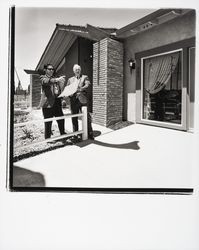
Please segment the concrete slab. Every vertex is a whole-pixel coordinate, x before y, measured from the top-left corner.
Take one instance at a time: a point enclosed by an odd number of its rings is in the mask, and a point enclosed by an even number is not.
[[[41,173],[45,180],[45,187],[66,187],[123,188],[193,188],[193,166],[192,158],[193,134],[185,132],[143,125],[132,125],[116,131],[109,131],[97,137],[95,141],[90,140],[73,145],[68,146],[17,162],[15,166]]]

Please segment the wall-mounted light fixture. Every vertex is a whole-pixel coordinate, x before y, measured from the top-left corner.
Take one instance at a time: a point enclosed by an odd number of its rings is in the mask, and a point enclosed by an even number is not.
[[[129,62],[129,67],[131,70],[136,68],[136,63],[135,59],[131,59],[127,62]]]

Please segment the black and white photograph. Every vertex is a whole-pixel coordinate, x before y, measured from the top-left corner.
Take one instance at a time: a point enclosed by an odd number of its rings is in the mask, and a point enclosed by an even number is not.
[[[199,117],[198,52],[198,24],[199,6],[196,0],[186,0],[116,1],[42,0],[38,1],[2,0],[0,4],[1,37],[0,44],[0,70],[1,80],[0,103],[1,109],[0,132],[0,250],[169,250],[199,250],[198,230],[199,220],[198,212],[199,206]]]
[[[194,115],[195,63],[196,13],[194,9],[133,9],[43,8],[14,7],[10,9],[14,32],[13,42],[14,60],[11,71],[14,75],[12,85],[13,115],[12,142],[13,162],[10,173],[12,188],[42,188],[103,189],[120,191],[142,189],[171,189],[187,192],[193,192],[191,157],[192,153],[194,126]]]

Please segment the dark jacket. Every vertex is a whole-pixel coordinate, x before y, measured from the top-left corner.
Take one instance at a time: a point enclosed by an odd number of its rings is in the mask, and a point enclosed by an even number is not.
[[[41,79],[42,91],[39,107],[40,108],[50,108],[54,105],[55,99],[60,94],[64,87],[62,83],[57,82],[56,78],[47,76],[48,75],[41,75],[40,78]],[[58,91],[58,93],[55,92],[55,87],[57,87]]]
[[[75,98],[79,99],[80,103],[84,105],[88,103],[89,99],[89,95],[91,84],[87,75],[81,75],[79,79],[79,83],[78,87],[77,92],[73,94],[72,98],[77,97]],[[74,77],[69,78],[67,84],[67,86],[71,84],[75,81],[77,81],[77,80],[76,76],[72,76]]]

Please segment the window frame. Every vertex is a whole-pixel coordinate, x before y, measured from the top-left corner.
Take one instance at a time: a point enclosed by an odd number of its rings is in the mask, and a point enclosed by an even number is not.
[[[187,123],[189,114],[188,113],[187,98],[188,94],[189,78],[188,66],[189,62],[189,57],[188,52],[190,47],[195,47],[196,43],[196,37],[192,37],[187,39],[179,41],[174,42],[170,44],[164,45],[146,50],[138,52],[135,52],[136,66],[136,123],[144,124],[149,125],[153,125],[159,127],[169,128],[174,129],[186,131],[188,130],[188,125]],[[141,60],[142,58],[151,57],[155,56],[155,55],[167,53],[175,51],[182,49],[182,84],[183,98],[185,98],[186,99],[184,103],[182,113],[184,114],[182,117],[182,126],[177,125],[170,123],[168,125],[164,122],[160,122],[156,121],[154,122],[150,120],[143,120],[141,116],[141,94],[142,96],[141,89],[141,76],[143,77],[142,73]]]
[[[160,126],[169,127],[184,130],[186,126],[186,124],[183,124],[184,118],[185,115],[186,117],[186,91],[183,86],[184,86],[183,81],[183,49],[181,48],[179,49],[178,49],[161,53],[155,54],[141,58],[141,117],[140,122],[143,123],[147,123]],[[181,98],[182,102],[181,107],[181,123],[179,124],[171,123],[162,121],[150,120],[143,118],[144,116],[143,110],[144,106],[143,100],[144,101],[143,97],[144,93],[144,60],[151,58],[172,54],[177,52],[180,52],[181,58],[181,88],[182,86]]]

